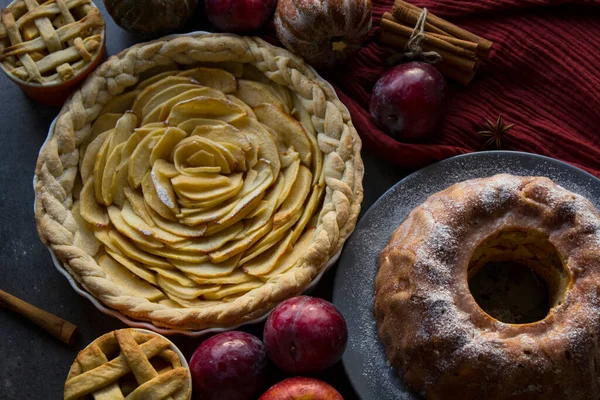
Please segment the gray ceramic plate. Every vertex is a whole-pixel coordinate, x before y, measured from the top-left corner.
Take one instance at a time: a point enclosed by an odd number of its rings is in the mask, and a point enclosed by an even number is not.
[[[377,337],[376,322],[372,313],[374,294],[374,282],[378,269],[378,255],[386,244],[391,234],[404,220],[411,210],[420,204],[430,195],[463,180],[490,176],[500,173],[510,173],[516,175],[543,176],[550,178],[560,185],[591,200],[600,209],[600,180],[581,170],[563,162],[542,156],[525,153],[495,151],[474,153],[447,159],[415,172],[399,182],[382,196],[364,215],[346,244],[338,266],[333,295],[333,301],[346,318],[349,330],[348,346],[343,358],[344,366],[355,390],[363,400],[383,400],[416,399],[420,398],[410,391],[388,364],[384,350]]]

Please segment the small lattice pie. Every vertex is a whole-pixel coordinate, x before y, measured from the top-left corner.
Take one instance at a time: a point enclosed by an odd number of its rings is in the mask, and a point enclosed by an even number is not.
[[[261,315],[285,298],[301,293],[339,250],[354,227],[362,198],[362,165],[359,140],[347,111],[328,84],[320,79],[298,58],[259,39],[216,34],[182,37],[134,46],[101,66],[63,108],[50,139],[41,152],[37,167],[36,212],[39,233],[81,285],[105,304],[135,318],[150,321],[158,326],[189,329],[232,326]]]
[[[158,335],[130,329],[123,329],[110,332],[100,337],[79,353],[70,370],[64,387],[64,400],[70,400],[91,398],[98,399],[161,399],[188,400],[191,392],[190,372],[182,363],[177,353],[170,348],[171,343]]]
[[[0,62],[12,75],[26,82],[33,82],[48,85],[67,81],[88,65],[101,49],[104,32],[104,21],[100,13],[90,0],[51,0],[41,4],[34,0],[21,0],[2,10],[0,25]]]

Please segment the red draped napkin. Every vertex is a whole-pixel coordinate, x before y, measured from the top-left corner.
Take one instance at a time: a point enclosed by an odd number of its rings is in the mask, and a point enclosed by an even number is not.
[[[368,110],[371,88],[386,69],[387,50],[378,43],[379,22],[383,13],[391,9],[394,0],[373,0],[373,29],[361,51],[349,62],[333,73],[324,71],[324,76],[334,84],[341,99],[351,111],[353,121],[367,148],[379,156],[408,169],[414,169],[454,155],[482,150],[485,139],[477,134],[486,118],[494,121],[501,113],[506,123],[516,124],[503,141],[503,149],[537,153],[566,161],[600,177],[600,0],[437,0],[413,0],[415,5],[428,8],[432,13],[494,42],[490,57],[478,72],[472,83],[465,87],[451,82],[450,103],[441,132],[428,144],[403,144],[388,137],[371,122]]]

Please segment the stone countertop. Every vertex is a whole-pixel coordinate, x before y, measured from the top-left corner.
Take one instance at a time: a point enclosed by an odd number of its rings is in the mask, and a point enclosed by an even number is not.
[[[73,344],[65,345],[20,315],[0,308],[0,399],[62,399],[64,382],[71,364],[79,351],[97,337],[109,331],[126,327],[123,323],[98,311],[91,302],[76,293],[65,278],[54,267],[49,253],[37,236],[33,209],[34,193],[32,183],[38,152],[47,135],[49,125],[61,109],[42,105],[28,98],[4,74],[0,78],[0,232],[0,288],[30,303],[59,316],[77,325],[80,329]],[[363,150],[365,166],[363,213],[389,188],[406,174],[394,166],[380,161],[373,155]],[[111,55],[143,39],[121,30],[111,19],[101,2],[97,2],[107,23],[107,54]],[[342,366],[339,362],[333,369],[316,377],[327,381],[337,388],[347,400],[357,399]],[[312,295],[330,300],[337,265],[325,275]],[[202,339],[177,336],[171,338],[189,359]],[[260,337],[262,333],[262,324],[240,328]],[[208,24],[201,20],[193,23],[185,31],[200,30]],[[10,1],[2,0],[0,7],[5,7]],[[273,383],[284,376],[273,376]]]

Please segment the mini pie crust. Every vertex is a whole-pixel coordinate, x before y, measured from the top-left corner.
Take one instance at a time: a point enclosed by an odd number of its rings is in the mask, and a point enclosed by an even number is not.
[[[8,73],[22,81],[50,85],[68,81],[82,71],[101,53],[105,34],[105,24],[101,14],[91,0],[51,0],[40,4],[35,0],[21,0],[2,10],[0,21],[0,61]]]
[[[281,301],[302,292],[340,249],[355,225],[363,195],[362,181],[363,167],[360,155],[361,143],[346,108],[337,98],[331,87],[314,73],[299,57],[254,37],[241,37],[225,34],[179,36],[136,45],[112,57],[92,74],[85,83],[65,104],[49,139],[42,149],[36,167],[36,219],[39,236],[61,261],[70,274],[90,293],[104,304],[138,320],[150,321],[160,327],[197,330],[213,327],[230,327],[259,317]],[[235,63],[249,64],[273,82],[285,87],[296,96],[304,111],[304,118],[299,117],[304,127],[311,130],[323,159],[323,182],[325,186],[322,205],[315,214],[313,239],[295,265],[286,272],[269,278],[261,285],[238,297],[205,305],[183,308],[152,302],[129,293],[113,281],[90,254],[74,242],[80,228],[71,211],[82,189],[79,174],[81,146],[89,144],[93,124],[109,101],[144,79],[172,68],[174,62],[187,68],[231,65]]]
[[[123,398],[125,394],[128,399],[167,398],[175,400],[188,400],[192,389],[189,369],[182,364],[178,354],[171,348],[172,344],[164,338],[157,335],[132,329],[121,329],[104,334],[95,340],[78,354],[70,369],[64,388],[64,400],[71,400],[87,398],[91,395],[96,399],[114,399]]]

